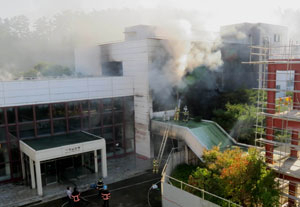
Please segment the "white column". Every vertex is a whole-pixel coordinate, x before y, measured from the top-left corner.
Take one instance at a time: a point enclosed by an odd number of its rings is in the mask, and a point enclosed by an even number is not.
[[[31,182],[32,189],[35,189],[36,185],[35,184],[35,177],[34,168],[33,161],[30,157],[29,159],[30,168]]]
[[[107,167],[106,152],[106,148],[105,146],[107,145],[104,145],[103,149],[101,149],[101,155],[102,171],[102,177],[107,177]]]
[[[97,154],[97,150],[94,150],[94,157],[95,169],[95,173],[98,173],[98,161]]]
[[[43,194],[42,187],[41,172],[40,165],[40,161],[36,161],[35,164],[36,173],[37,187],[37,191],[39,196],[42,196]]]
[[[19,153],[21,154],[21,161],[22,173],[22,177],[24,181],[25,178],[25,167],[24,160],[24,156],[23,152]]]
[[[188,164],[189,164],[188,161],[189,160],[188,156],[189,152],[188,154],[188,148],[186,144],[185,147],[185,163]]]

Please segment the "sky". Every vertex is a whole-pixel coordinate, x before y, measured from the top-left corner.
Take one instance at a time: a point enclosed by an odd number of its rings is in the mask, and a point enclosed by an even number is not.
[[[195,14],[195,16],[201,20],[205,29],[211,31],[218,31],[221,25],[231,24],[243,22],[261,22],[275,24],[280,24],[280,18],[281,14],[290,11],[300,10],[300,1],[290,0],[249,0],[247,1],[241,0],[163,0],[0,0],[0,17],[5,18],[20,15],[25,15],[31,19],[35,19],[41,16],[50,16],[61,11],[68,10],[87,11],[85,12],[96,10],[96,11],[112,9],[125,9],[127,8],[140,10],[145,9],[156,9],[160,10],[169,9],[174,9],[188,11]]]

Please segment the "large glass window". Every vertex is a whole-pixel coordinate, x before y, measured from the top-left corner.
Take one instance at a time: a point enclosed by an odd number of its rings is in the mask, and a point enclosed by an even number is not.
[[[3,142],[7,141],[6,140],[6,131],[5,127],[0,127],[0,143]]]
[[[9,134],[10,134],[15,137],[17,137],[17,131],[16,126],[9,126],[8,129]]]
[[[96,127],[100,127],[101,125],[101,118],[100,114],[93,114],[95,115],[91,115],[90,118],[90,127],[92,128]]]
[[[82,119],[82,128],[84,129],[88,129],[89,127],[89,117],[88,116],[84,116]]]
[[[129,152],[133,152],[134,150],[134,139],[127,139],[126,142],[126,152],[128,153]]]
[[[69,130],[72,131],[77,130],[81,130],[81,118],[70,118],[69,121]]]
[[[34,125],[35,124],[31,123],[29,124],[25,124],[19,125],[19,133],[20,139],[33,137],[35,136]]]
[[[114,98],[114,110],[117,111],[122,110],[123,106],[123,98]]]
[[[103,125],[105,125],[103,126],[112,125],[112,113],[105,113],[107,114],[103,114]]]
[[[91,100],[90,103],[90,113],[100,113],[100,100]]]
[[[51,133],[51,125],[50,121],[42,121],[44,122],[39,122],[35,125],[37,125],[37,132],[38,136],[46,135],[50,135]]]
[[[69,117],[74,116],[80,116],[81,112],[80,107],[80,102],[71,102],[69,103],[68,104],[68,115]]]
[[[123,112],[115,112],[114,115],[114,124],[118,124],[123,123]]]
[[[28,122],[33,121],[33,109],[32,105],[28,106],[24,106],[18,107],[18,122]]]
[[[22,176],[22,172],[21,163],[19,162],[14,162],[16,163],[11,163],[12,167],[13,174],[13,178],[20,178]]]
[[[103,108],[103,112],[111,112],[112,110],[112,99],[110,98],[106,98],[108,99],[104,99],[102,100]]]
[[[20,159],[20,152],[18,142],[11,142],[10,145],[11,156],[11,160],[12,162],[17,161],[21,160]]]
[[[11,177],[10,168],[10,164],[8,163],[0,163],[0,181],[9,180]]]
[[[0,125],[4,125],[5,123],[4,109],[2,107],[0,110]]]
[[[113,128],[111,127],[106,127],[104,128],[103,129],[103,135],[102,135],[105,139],[107,142],[113,142]]]
[[[114,143],[106,143],[106,149],[107,157],[113,156],[114,154]]]
[[[118,142],[123,142],[123,126],[116,126],[115,129],[114,133],[115,131],[115,141]]]
[[[55,120],[53,121],[53,125],[54,133],[59,133],[66,132],[66,120],[62,119],[64,120]]]
[[[7,117],[8,121],[9,124],[17,122],[16,121],[15,108],[11,107],[6,109],[7,113]]]
[[[36,118],[36,120],[40,120],[49,119],[50,117],[50,112],[49,105],[47,104],[42,104],[44,105],[39,105],[35,106]]]
[[[1,144],[0,151],[0,163],[9,162],[9,156],[7,144]]]
[[[57,104],[53,104],[52,107],[52,112],[53,118],[56,118],[65,117],[65,104],[63,103],[59,103]]]
[[[87,101],[83,101],[81,102],[82,112],[84,114],[88,114],[89,110],[89,102]]]

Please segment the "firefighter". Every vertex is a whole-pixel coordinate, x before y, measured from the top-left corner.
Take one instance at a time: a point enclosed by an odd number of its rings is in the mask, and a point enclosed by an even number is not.
[[[104,183],[103,184],[103,180],[104,179],[100,178],[97,183],[96,188],[98,190],[100,198],[101,197],[101,193],[103,189]]]
[[[109,200],[111,196],[111,195],[107,188],[107,185],[104,185],[101,194],[103,201],[103,207],[109,207]]]
[[[158,160],[154,159],[153,162],[153,173],[156,174],[158,173],[158,168],[159,168],[158,164]]]
[[[178,107],[175,108],[174,121],[179,121],[180,112],[180,108]]]
[[[187,106],[185,105],[183,114],[184,116],[183,120],[184,122],[188,122],[189,120],[189,112]]]
[[[75,187],[73,191],[72,196],[71,196],[73,200],[73,207],[79,207],[80,199],[80,192],[76,190],[78,189]]]

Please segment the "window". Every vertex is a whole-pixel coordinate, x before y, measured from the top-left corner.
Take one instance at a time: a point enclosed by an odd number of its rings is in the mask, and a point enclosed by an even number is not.
[[[5,123],[4,109],[2,107],[0,110],[0,125],[4,125]]]
[[[130,139],[126,140],[126,152],[128,153],[129,152],[133,152],[134,150],[134,139]]]
[[[79,130],[81,129],[81,118],[70,118],[69,121],[69,129],[70,131]]]
[[[80,116],[81,111],[80,108],[80,102],[71,102],[69,103],[68,104],[68,115],[69,117],[74,116]]]
[[[118,124],[123,123],[123,113],[121,112],[116,112],[118,113],[114,113],[114,124]]]
[[[66,121],[64,120],[55,120],[54,119],[53,124],[54,133],[61,133],[66,132]]]
[[[96,127],[100,127],[101,125],[101,118],[100,114],[93,114],[95,115],[91,115],[90,118],[90,127],[92,128]]]
[[[110,62],[106,62],[102,64],[102,75],[105,76],[123,76],[123,67],[122,62],[118,61],[112,61]]]
[[[36,120],[42,120],[49,119],[50,117],[50,112],[49,105],[47,104],[43,104],[45,105],[39,105],[35,106],[36,118]]]
[[[280,36],[279,34],[274,34],[274,42],[280,42],[281,37]]]
[[[65,104],[63,103],[59,103],[61,104],[53,104],[52,106],[52,110],[53,118],[56,118],[65,117]]]
[[[11,135],[15,137],[17,137],[17,133],[16,126],[10,126],[9,125],[8,130],[9,135]]]
[[[114,98],[114,110],[117,111],[122,110],[123,106],[123,99],[121,98]]]
[[[103,107],[103,112],[111,112],[112,110],[112,99],[108,98],[107,99],[103,99],[102,101]]]
[[[103,124],[104,126],[108,125],[112,125],[112,113],[107,113],[109,114],[103,114]]]
[[[15,109],[16,108],[14,108],[10,107],[12,108],[8,108],[6,109],[7,113],[7,117],[8,121],[9,124],[14,123],[16,122]]]
[[[5,127],[0,127],[0,143],[3,142],[7,141],[6,140],[6,131]]]
[[[105,127],[107,128],[103,128],[103,135],[102,135],[105,139],[107,142],[113,142],[113,128],[111,127]]]
[[[33,137],[35,136],[34,125],[35,124],[31,123],[29,124],[25,124],[19,125],[19,133],[20,139]]]
[[[41,122],[38,122],[37,125],[37,132],[38,136],[46,135],[50,135],[51,133],[51,126],[50,121],[45,121]]]
[[[26,106],[18,107],[18,122],[28,122],[33,121],[33,109],[32,105],[30,106]]]
[[[115,127],[115,141],[117,142],[121,142],[122,144],[123,140],[123,126],[119,126]]]
[[[89,117],[87,116],[85,117],[83,117],[82,120],[82,128],[84,129],[88,129],[89,127]]]
[[[100,113],[100,100],[91,100],[90,103],[90,113]]]
[[[20,152],[18,142],[11,142],[10,146],[11,156],[12,162],[17,161],[21,160],[20,159]]]
[[[89,105],[88,101],[83,101],[82,103],[81,101],[82,113],[84,114],[88,114],[89,110]]]

